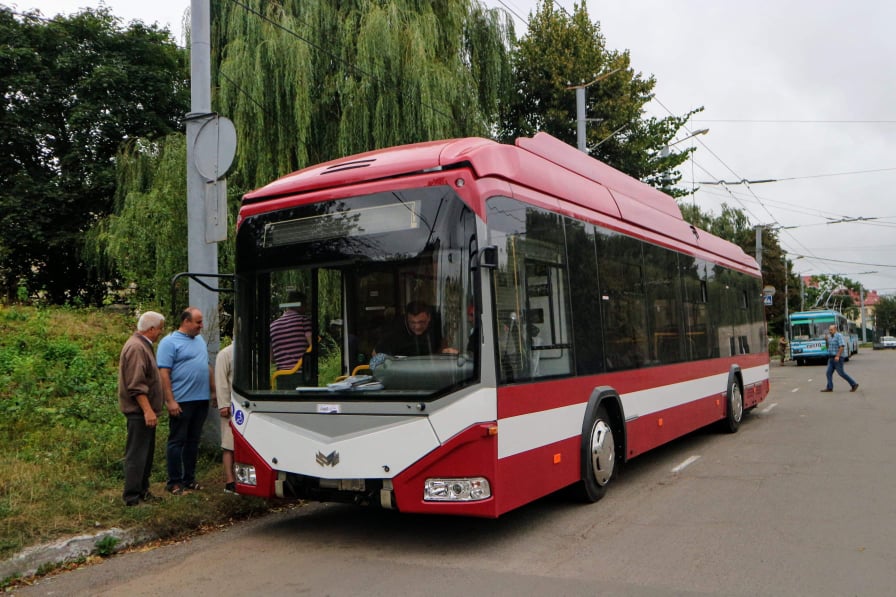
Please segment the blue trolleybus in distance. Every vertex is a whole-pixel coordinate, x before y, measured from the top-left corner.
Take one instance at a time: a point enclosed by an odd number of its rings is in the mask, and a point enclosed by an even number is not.
[[[798,365],[802,365],[808,362],[822,362],[827,360],[827,346],[826,335],[831,324],[835,324],[849,345],[848,355],[854,354],[858,351],[857,340],[857,335],[850,333],[849,322],[842,313],[832,310],[816,310],[792,313],[789,318],[791,355]]]

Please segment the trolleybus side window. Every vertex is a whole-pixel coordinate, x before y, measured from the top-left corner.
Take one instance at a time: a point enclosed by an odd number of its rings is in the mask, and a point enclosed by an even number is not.
[[[605,307],[603,320],[604,326],[603,333],[606,345],[606,364],[609,371],[643,367],[647,363],[649,356],[649,340],[647,336],[647,302],[644,289],[641,252],[642,244],[639,240],[616,233],[605,233],[597,236],[599,275],[602,302]]]
[[[501,380],[506,382],[572,374],[572,351],[569,310],[568,276],[561,216],[508,199],[499,197],[489,200],[490,243],[498,246],[499,266],[494,276],[498,362]]]
[[[569,284],[573,309],[573,320],[570,327],[574,330],[574,352],[576,373],[580,375],[599,373],[604,371],[604,351],[603,336],[600,332],[604,306],[598,284],[598,272],[596,250],[595,229],[594,225],[567,218],[564,223],[566,235],[570,278],[573,282]]]
[[[658,246],[645,243],[643,248],[644,256],[645,278],[648,301],[649,327],[652,331],[649,347],[652,361],[659,364],[675,363],[684,360],[685,348],[681,317],[682,309],[681,286],[679,278],[678,257],[677,253]]]
[[[684,290],[685,323],[686,327],[688,359],[694,360],[712,357],[709,341],[710,330],[707,300],[707,287],[705,277],[706,262],[692,257],[681,256],[681,271]]]

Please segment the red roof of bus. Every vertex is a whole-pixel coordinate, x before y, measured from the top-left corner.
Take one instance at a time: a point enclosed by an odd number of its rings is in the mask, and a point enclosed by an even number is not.
[[[626,222],[726,258],[757,274],[756,261],[734,244],[699,230],[684,221],[674,198],[603,163],[592,158],[548,134],[538,133],[532,138],[519,138],[513,146],[481,138],[470,138],[436,141],[393,147],[355,155],[312,166],[283,177],[244,196],[244,204],[303,194],[324,189],[405,176],[436,168],[468,165],[478,177],[492,177],[505,180],[513,186],[529,188]],[[547,168],[546,161],[563,169]]]

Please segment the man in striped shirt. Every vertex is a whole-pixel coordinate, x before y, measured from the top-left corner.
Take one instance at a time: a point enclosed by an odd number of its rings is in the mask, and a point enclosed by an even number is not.
[[[312,333],[311,319],[305,313],[305,295],[296,291],[289,291],[285,302],[280,304],[283,314],[270,324],[270,329],[273,357],[277,370],[289,370],[293,368],[311,343]]]

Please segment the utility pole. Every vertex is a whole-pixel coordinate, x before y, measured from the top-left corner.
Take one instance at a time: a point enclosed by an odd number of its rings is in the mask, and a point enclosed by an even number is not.
[[[762,269],[762,233],[763,225],[755,225],[755,258],[757,262],[760,273]]]
[[[789,265],[785,254],[784,256],[785,273],[784,294],[784,335],[788,338],[788,344],[790,340],[788,331],[789,331],[788,325],[789,319],[789,299],[788,294],[789,272]]]
[[[860,315],[862,330],[862,341],[864,344],[867,340],[865,313],[864,288],[861,284],[859,288],[860,292]]]
[[[596,78],[589,83],[576,86],[570,86],[566,89],[575,89],[576,95],[576,111],[577,133],[577,149],[584,153],[588,154],[586,135],[586,121],[595,119],[588,119],[586,113],[586,100],[585,89],[617,72],[622,69],[617,68]]]
[[[196,166],[196,147],[200,129],[216,116],[211,113],[210,26],[210,0],[191,0],[191,25],[190,48],[191,72],[191,112],[186,116],[187,163],[188,268],[190,272],[218,274],[217,244],[206,242],[206,211],[205,207],[206,181]],[[206,338],[211,355],[216,354],[220,344],[218,321],[218,298],[216,294],[204,288],[191,278],[189,284],[189,304],[202,310],[206,329]],[[172,309],[177,310],[177,306],[172,305]]]
[[[192,274],[189,278],[189,305],[199,308],[204,316],[204,334],[212,362],[220,346],[220,335],[217,291],[196,278],[219,279],[217,243],[226,240],[228,220],[226,182],[224,176],[234,157],[236,146],[236,131],[232,122],[211,112],[210,23],[210,0],[191,0],[191,111],[186,117],[187,161],[188,271]],[[176,313],[179,306],[172,304],[172,308]]]
[[[804,300],[804,282],[803,277],[800,273],[799,277],[800,283],[800,311],[805,311]]]
[[[211,111],[210,6],[210,0],[191,0],[190,68],[191,82],[191,111],[186,115],[187,165],[187,243],[189,279],[189,305],[198,308],[203,314],[204,326],[203,335],[208,347],[209,361],[213,363],[220,346],[219,297],[214,288],[200,283],[197,276],[218,280],[218,258],[217,243],[227,238],[227,210],[225,174],[235,154],[236,134],[234,124]],[[215,444],[220,442],[218,417],[208,416],[203,425],[203,440]],[[171,308],[176,314],[184,305],[172,304]]]

